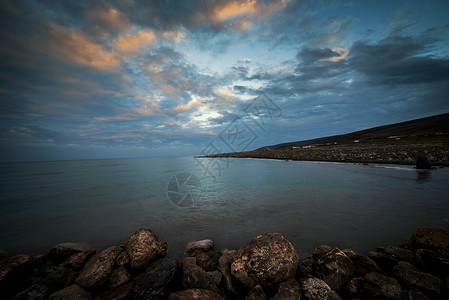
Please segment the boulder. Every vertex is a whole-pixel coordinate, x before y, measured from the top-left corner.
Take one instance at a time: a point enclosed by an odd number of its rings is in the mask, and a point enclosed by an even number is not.
[[[19,292],[25,288],[31,283],[28,279],[29,275],[32,273],[34,265],[34,261],[32,257],[28,255],[19,255],[0,261],[0,290],[3,297],[8,298],[14,295]]]
[[[12,300],[32,300],[30,299],[37,300],[42,300],[47,299],[47,298],[49,294],[49,288],[42,284],[34,284],[18,294],[11,299]]]
[[[122,285],[112,290],[109,290],[102,293],[95,297],[95,300],[112,300],[110,299],[117,300],[125,300],[132,299],[132,292],[135,284],[134,282],[130,282]]]
[[[416,255],[419,266],[425,271],[443,278],[449,277],[449,259],[444,258],[436,252],[428,249],[419,249],[416,251]]]
[[[305,278],[314,277],[313,271],[314,261],[315,263],[313,256],[310,254],[303,254],[301,255],[300,256],[300,260],[298,268],[297,275],[300,278]]]
[[[328,284],[331,289],[337,290],[343,287],[343,285],[347,282],[354,272],[354,268],[353,263],[350,258],[346,256],[346,254],[337,248],[333,248],[329,251],[319,251],[314,253],[315,262],[314,266],[314,270],[317,275],[324,281]]]
[[[216,293],[210,290],[194,289],[186,289],[188,290],[184,290],[173,293],[170,294],[169,300],[223,300],[225,299]]]
[[[302,285],[303,293],[305,300],[337,300],[341,299],[338,294],[329,287],[326,282],[320,279],[312,277],[313,278],[306,278],[301,281]]]
[[[75,253],[66,260],[64,264],[68,267],[69,267],[75,270],[81,269],[90,258],[96,253],[96,249],[91,249],[89,250]]]
[[[133,279],[132,274],[124,267],[122,266],[113,271],[109,280],[109,286],[111,290],[112,290],[129,281]]]
[[[249,288],[254,288],[257,284],[261,284],[264,288],[272,289],[276,288],[279,283],[294,278],[299,262],[299,255],[289,241],[281,235],[277,233],[266,233],[255,238],[248,244],[238,250],[238,252],[231,265],[231,269],[232,275]]]
[[[193,264],[191,264],[183,268],[183,277],[182,282],[185,289],[205,289],[214,291],[218,293],[219,291],[217,286],[213,278],[206,273],[202,268]]]
[[[100,286],[106,283],[113,271],[115,264],[115,259],[121,250],[118,246],[114,246],[107,249],[102,252],[91,257],[82,270],[81,273],[75,281],[79,285],[86,288]]]
[[[270,300],[296,300],[301,299],[301,289],[299,283],[299,282],[294,279],[290,279],[290,280],[283,282],[279,284],[278,291],[273,298],[270,298]]]
[[[66,267],[63,264],[51,267],[44,272],[44,278],[39,282],[48,287],[50,293],[63,289],[71,285],[75,279],[78,274],[70,268]]]
[[[214,244],[212,240],[210,239],[204,239],[206,240],[195,241],[189,242],[186,246],[184,251],[190,255],[196,256],[194,254],[197,252],[206,252],[213,251],[214,249]]]
[[[416,231],[412,236],[410,242],[411,246],[415,249],[419,249],[421,248],[433,250],[441,255],[446,258],[449,258],[449,230],[445,229],[435,228],[421,228]]]
[[[439,295],[443,287],[443,283],[439,278],[435,276],[418,270],[410,263],[401,261],[392,269],[396,277],[408,287],[416,287],[420,289],[426,293],[432,295]]]
[[[222,273],[220,271],[216,270],[212,271],[207,272],[207,273],[214,281],[218,288],[221,284],[223,279],[224,278]]]
[[[196,257],[186,257],[182,259],[181,264],[182,268],[186,267],[187,265],[194,264],[196,265]]]
[[[76,243],[62,243],[54,246],[50,251],[48,255],[48,258],[54,260],[58,262],[62,262],[64,261],[73,255],[79,252],[83,252],[89,250],[84,246],[80,244]]]
[[[222,251],[222,255],[219,259],[219,263],[218,270],[222,273],[225,280],[225,292],[228,298],[232,299],[233,298],[239,298],[240,293],[237,284],[234,279],[231,273],[231,266],[232,262],[237,255],[237,251],[233,250],[228,250],[226,249]]]
[[[179,264],[177,260],[173,258],[165,257],[153,263],[143,272],[142,276],[136,278],[136,284],[133,290],[134,298],[137,299],[163,299],[168,296],[176,281],[179,270]]]
[[[245,300],[268,300],[268,298],[263,288],[260,284],[259,284],[250,290],[250,291],[247,295]]]
[[[412,263],[414,263],[416,260],[415,254],[411,250],[399,247],[393,246],[387,247],[379,247],[374,250],[369,252],[369,257],[373,259],[385,272],[390,272],[393,267],[400,261],[406,261]]]
[[[400,300],[402,291],[400,286],[396,279],[380,273],[376,272],[372,272],[365,275],[362,280],[362,290],[361,288],[362,299],[393,299]]]
[[[220,253],[219,253],[211,251],[207,252],[196,252],[195,256],[196,262],[196,264],[204,269],[204,270],[208,271],[212,271],[217,269],[218,267],[218,261],[221,255]]]
[[[131,269],[142,270],[146,268],[150,263],[159,259],[165,256],[167,249],[167,244],[164,240],[147,228],[144,227],[137,230],[125,243],[125,247],[129,257],[130,265]]]
[[[344,250],[344,252],[351,260],[353,262],[355,275],[356,274],[361,275],[372,272],[381,272],[380,268],[379,267],[375,261],[367,256],[357,253],[351,250],[350,251],[346,250]]]
[[[78,285],[74,284],[56,292],[51,295],[50,294],[49,300],[64,300],[71,299],[84,300],[88,300],[92,299],[90,293]]]
[[[427,155],[426,157],[425,153],[420,151],[416,155],[416,169],[431,169],[431,165],[428,160]]]
[[[129,258],[128,254],[126,250],[125,250],[120,253],[119,254],[116,259],[116,264],[119,266],[128,266],[130,261]]]
[[[361,281],[362,281],[361,277],[352,277],[347,283],[345,287],[344,286],[343,294],[347,296],[347,298],[356,298],[360,297],[361,289]]]

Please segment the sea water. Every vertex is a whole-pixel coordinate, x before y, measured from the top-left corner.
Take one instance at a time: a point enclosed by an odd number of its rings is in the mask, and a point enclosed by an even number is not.
[[[37,254],[45,253],[55,244],[66,242],[79,242],[101,250],[112,245],[120,245],[140,227],[147,226],[168,242],[169,256],[182,257],[185,243],[194,240],[209,238],[215,240],[216,249],[238,249],[257,235],[267,232],[278,232],[285,236],[299,252],[312,252],[314,247],[323,244],[352,249],[364,253],[378,246],[399,244],[406,241],[415,229],[422,227],[449,227],[449,167],[420,171],[408,166],[371,165],[248,159],[235,159],[223,160],[187,157],[166,157],[162,158],[143,158],[40,162],[0,163],[0,250],[7,252],[9,256],[22,253]]]

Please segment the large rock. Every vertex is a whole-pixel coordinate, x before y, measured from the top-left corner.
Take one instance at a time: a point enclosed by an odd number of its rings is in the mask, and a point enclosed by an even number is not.
[[[393,272],[400,281],[404,283],[409,287],[416,287],[420,289],[426,293],[432,295],[439,295],[443,286],[442,281],[437,277],[433,275],[426,273],[422,272],[417,269],[410,263],[401,261],[393,268]]]
[[[303,290],[304,298],[307,300],[337,300],[341,299],[338,294],[329,287],[326,282],[320,279],[312,277],[313,278],[307,278],[301,281]]]
[[[133,279],[132,274],[124,267],[122,266],[116,269],[115,269],[111,275],[109,282],[109,286],[111,290],[116,288],[125,283]]]
[[[135,284],[134,282],[130,282],[125,284],[124,284],[112,290],[109,290],[102,293],[95,297],[95,300],[126,300],[133,299],[132,296],[132,292]]]
[[[72,284],[78,274],[70,268],[66,267],[63,264],[51,267],[44,272],[44,277],[41,282],[43,284],[48,287],[50,293],[60,290],[67,287]]]
[[[444,258],[436,252],[428,249],[417,249],[416,254],[419,266],[425,271],[443,278],[449,277],[449,259]]]
[[[196,256],[194,254],[197,252],[206,252],[213,251],[214,249],[214,244],[212,240],[210,239],[204,239],[206,240],[195,241],[189,242],[186,246],[184,251],[190,255]]]
[[[167,249],[167,244],[164,240],[147,228],[144,227],[137,230],[125,243],[126,250],[129,256],[130,266],[132,269],[141,270],[145,269],[150,263],[155,261],[165,256]]]
[[[362,299],[380,299],[397,300],[401,299],[401,295],[402,291],[400,286],[396,279],[377,272],[372,272],[365,275],[362,280]]]
[[[315,259],[314,270],[317,275],[328,284],[331,289],[337,290],[343,287],[343,285],[347,282],[354,272],[354,268],[353,263],[350,258],[348,258],[344,252],[337,248],[333,248],[329,251],[323,251],[315,252],[314,255]]]
[[[414,263],[416,260],[415,254],[411,250],[399,247],[393,246],[387,247],[379,247],[374,250],[369,252],[369,257],[373,259],[385,272],[390,272],[393,267],[400,261],[406,261],[412,263]]]
[[[431,169],[431,165],[428,160],[427,155],[426,157],[425,153],[420,151],[416,155],[416,169]]]
[[[237,251],[233,250],[228,250],[226,249],[222,251],[222,255],[219,259],[219,263],[218,270],[222,273],[225,280],[225,292],[228,298],[239,298],[240,292],[236,282],[235,282],[234,278],[231,273],[231,266],[232,262],[237,255]]]
[[[49,258],[59,262],[65,261],[67,259],[71,256],[79,252],[83,252],[89,250],[83,245],[76,243],[60,243],[62,244],[55,245],[50,251],[48,255]]]
[[[49,300],[64,300],[71,299],[84,300],[88,300],[92,299],[92,298],[89,292],[85,290],[81,287],[75,284],[70,286],[69,286],[50,295]]]
[[[213,278],[206,273],[202,268],[194,264],[190,264],[183,268],[183,277],[182,281],[185,289],[205,289],[214,291],[218,293],[219,291],[217,286]]]
[[[350,258],[353,263],[354,267],[354,270],[355,274],[362,275],[372,272],[379,272],[381,271],[379,267],[376,262],[372,259],[364,255],[357,253],[352,250],[344,250],[343,252]]]
[[[421,228],[416,231],[412,236],[410,242],[411,242],[411,246],[417,249],[423,248],[432,250],[438,253],[444,257],[449,259],[449,230],[445,229],[435,228]]]
[[[96,253],[96,249],[91,249],[89,250],[75,253],[66,260],[64,264],[69,267],[75,270],[81,269],[90,258]]]
[[[42,300],[47,299],[47,298],[49,294],[49,288],[42,284],[34,284],[18,294],[11,299],[12,300],[32,300],[30,299],[37,300]]]
[[[173,258],[166,257],[159,260],[150,265],[144,272],[142,276],[136,279],[136,284],[133,291],[134,297],[136,299],[165,299],[169,294],[178,276],[179,270],[179,264],[177,260]]]
[[[95,255],[87,262],[78,278],[74,281],[79,285],[86,288],[100,286],[106,283],[114,269],[115,263],[115,259],[121,250],[118,246],[114,246],[107,249],[100,253]]]
[[[126,250],[124,250],[117,256],[116,260],[116,264],[119,266],[128,266],[130,261],[129,256]]]
[[[22,290],[27,287],[30,283],[28,278],[32,271],[34,265],[34,261],[32,257],[28,255],[19,255],[0,261],[0,289],[2,297],[8,298],[14,295]]]
[[[187,290],[180,291],[173,293],[170,294],[169,300],[223,300],[225,299],[216,293],[210,290],[194,289],[189,289]]]
[[[276,288],[279,283],[294,278],[299,262],[299,255],[289,241],[281,235],[277,233],[267,233],[258,236],[245,246],[239,249],[237,254],[231,265],[231,269],[232,275],[249,288],[252,288],[258,284],[270,289]]]
[[[300,254],[300,260],[298,268],[297,275],[300,278],[307,278],[314,277],[313,270],[313,268],[315,261],[312,255],[310,254]]]
[[[195,264],[196,264],[201,267],[205,270],[208,271],[212,271],[217,269],[218,267],[218,261],[221,255],[220,253],[215,252],[211,251],[207,252],[199,252],[197,251],[195,255]]]
[[[296,300],[301,299],[301,289],[299,283],[299,282],[294,279],[290,279],[290,280],[280,283],[279,286],[278,291],[273,298],[269,299],[272,300]]]
[[[268,298],[263,288],[263,287],[259,284],[250,290],[245,299],[246,300],[268,300]]]

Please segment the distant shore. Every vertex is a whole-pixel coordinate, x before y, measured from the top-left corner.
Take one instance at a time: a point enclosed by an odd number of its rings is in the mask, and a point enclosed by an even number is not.
[[[397,164],[406,165],[415,165],[416,159],[416,154],[420,152],[424,153],[432,166],[449,166],[449,142],[446,141],[440,142],[412,143],[393,143],[353,143],[299,147],[291,147],[287,149],[273,149],[267,148],[263,150],[241,152],[223,153],[213,155],[199,156],[208,158],[221,157],[246,158],[275,159],[283,160],[306,161],[340,162],[355,163]]]

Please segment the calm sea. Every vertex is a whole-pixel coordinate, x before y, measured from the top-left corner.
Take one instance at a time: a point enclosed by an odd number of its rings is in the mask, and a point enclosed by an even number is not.
[[[214,160],[208,159],[198,161],[191,157],[169,157],[162,158],[116,159],[14,163],[0,163],[0,249],[11,255],[22,253],[36,254],[45,253],[53,245],[64,242],[82,242],[100,250],[112,245],[121,245],[138,227],[147,226],[167,241],[170,255],[180,257],[185,244],[192,240],[210,238],[215,241],[217,249],[237,249],[259,234],[267,232],[280,232],[301,252],[312,252],[315,246],[322,244],[354,249],[364,253],[377,246],[401,243],[410,237],[411,233],[419,227],[449,227],[449,167],[417,172],[413,167],[283,161],[247,159],[232,159],[218,171]]]

